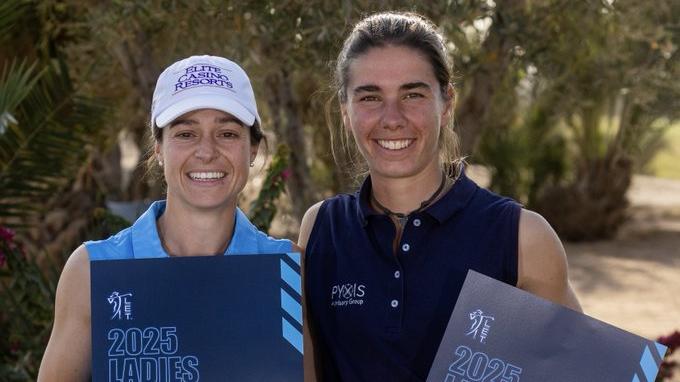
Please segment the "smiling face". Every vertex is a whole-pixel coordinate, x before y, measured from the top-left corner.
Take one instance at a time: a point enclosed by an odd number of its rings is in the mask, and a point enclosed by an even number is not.
[[[440,174],[439,153],[440,130],[445,128],[452,104],[443,99],[440,87],[431,65],[422,54],[411,48],[400,46],[386,46],[371,49],[353,60],[349,67],[349,80],[346,87],[347,99],[341,106],[344,124],[352,133],[360,151],[366,160],[372,177],[397,178],[415,177],[425,174]]]
[[[245,186],[249,172],[249,163],[256,157],[258,145],[252,145],[248,128],[230,114],[212,109],[203,109],[184,114],[162,129],[162,141],[156,144],[156,155],[163,164],[163,171],[167,186],[168,204],[180,204],[184,207],[199,209],[210,209],[236,206],[238,195]]]

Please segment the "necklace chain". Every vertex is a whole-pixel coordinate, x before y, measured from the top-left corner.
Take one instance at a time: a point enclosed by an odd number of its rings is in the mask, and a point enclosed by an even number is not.
[[[379,210],[385,214],[396,219],[399,223],[400,226],[403,226],[407,221],[410,215],[417,213],[423,210],[429,206],[440,195],[442,191],[445,187],[447,178],[446,174],[442,172],[442,179],[439,186],[435,192],[426,200],[422,202],[418,208],[408,213],[402,213],[394,212],[389,209],[381,204],[375,197],[373,192],[371,192],[371,200]]]

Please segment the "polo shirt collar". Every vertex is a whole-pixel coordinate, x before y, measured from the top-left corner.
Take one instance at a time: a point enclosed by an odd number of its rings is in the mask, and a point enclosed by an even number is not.
[[[166,200],[160,200],[152,203],[150,207],[139,217],[131,227],[132,233],[133,257],[137,259],[148,258],[163,258],[168,256],[161,243],[157,228],[157,219],[164,213],[166,206]],[[233,234],[228,247],[225,251],[224,255],[237,254],[257,253],[257,228],[252,224],[241,210],[237,207],[235,213],[235,226]]]
[[[462,209],[467,205],[478,188],[476,184],[466,176],[464,167],[460,175],[450,190],[438,200],[423,211],[432,217],[440,223],[444,222],[450,218],[458,211]],[[370,217],[383,214],[374,210],[370,205],[370,195],[372,186],[369,174],[363,182],[356,194],[356,200],[358,205],[357,212],[358,217],[364,228],[368,223]]]
[[[368,175],[363,182],[360,188],[356,193],[356,200],[358,205],[357,212],[358,218],[364,228],[368,223],[368,219],[372,216],[381,215],[370,206],[370,198],[372,186],[370,175]]]
[[[472,180],[467,177],[463,168],[458,178],[450,190],[441,198],[423,211],[435,219],[440,223],[447,221],[459,211],[466,207],[479,187]]]
[[[169,257],[162,247],[156,224],[157,219],[162,215],[166,206],[166,201],[155,201],[150,206],[135,222],[131,227],[132,233],[132,237],[133,257],[137,259],[150,258],[158,258]]]
[[[244,213],[237,206],[235,214],[235,228],[230,242],[225,252],[225,255],[242,254],[254,254],[259,252],[257,236],[259,231],[248,219]]]

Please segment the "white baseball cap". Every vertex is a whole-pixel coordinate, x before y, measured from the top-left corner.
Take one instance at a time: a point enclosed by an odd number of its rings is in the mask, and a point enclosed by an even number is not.
[[[249,78],[243,69],[237,64],[225,58],[214,56],[205,55],[189,57],[176,62],[164,70],[160,75],[157,81],[153,96],[151,118],[152,131],[154,125],[163,128],[180,116],[188,112],[200,109],[214,109],[223,111],[232,115],[248,126],[252,126],[256,120],[260,124],[254,93]]]

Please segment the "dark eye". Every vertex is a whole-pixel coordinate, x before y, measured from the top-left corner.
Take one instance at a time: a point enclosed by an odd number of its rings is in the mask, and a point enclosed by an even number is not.
[[[379,98],[377,96],[373,95],[368,95],[361,97],[359,100],[362,102],[374,102],[379,101]]]
[[[412,92],[413,93],[408,93],[403,97],[406,99],[410,99],[421,98],[425,97],[420,93]]]
[[[236,133],[232,131],[224,131],[220,133],[219,132],[219,136],[223,138],[230,138],[230,139],[239,137],[239,134]]]
[[[195,135],[191,132],[184,131],[182,132],[178,132],[175,136],[179,138],[190,138],[194,136]]]

